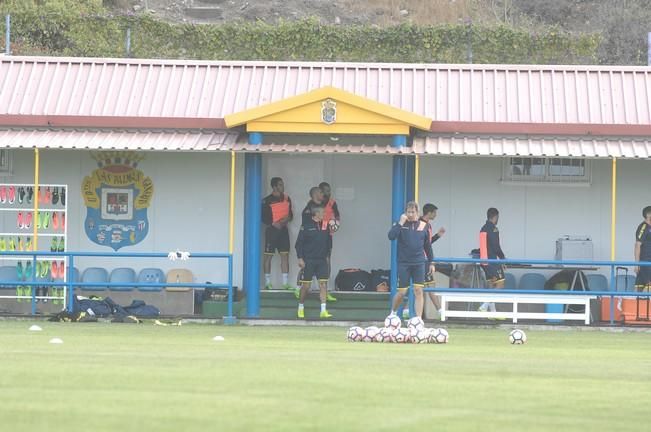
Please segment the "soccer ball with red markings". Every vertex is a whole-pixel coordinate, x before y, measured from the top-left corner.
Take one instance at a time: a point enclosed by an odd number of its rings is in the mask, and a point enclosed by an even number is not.
[[[448,343],[449,339],[449,335],[447,331],[445,329],[441,328],[437,328],[435,329],[431,329],[430,334],[430,336],[428,341],[431,343],[443,344]]]
[[[347,334],[347,338],[349,342],[360,342],[364,336],[365,330],[362,328],[358,326],[354,326],[349,329]]]
[[[417,316],[409,319],[407,323],[407,327],[411,330],[413,329],[418,330],[423,330],[425,327],[423,320],[419,317]]]
[[[377,326],[371,326],[364,329],[364,334],[362,338],[363,343],[364,342],[374,342],[376,337],[380,330]]]
[[[393,330],[386,328],[381,328],[383,329],[380,329],[375,338],[375,342],[389,343],[392,342]]]
[[[392,330],[399,329],[401,326],[401,321],[400,319],[397,315],[393,314],[386,317],[384,323],[384,327]]]
[[[417,344],[428,343],[430,335],[430,332],[425,329],[415,330],[417,329],[411,329],[410,332],[410,338],[412,343]]]
[[[340,222],[334,219],[331,219],[328,223],[329,230],[333,233],[337,232],[338,231],[340,226]]]
[[[526,336],[525,332],[519,329],[514,329],[516,330],[511,331],[509,335],[509,341],[511,344],[518,345],[525,344],[527,340],[527,336]]]

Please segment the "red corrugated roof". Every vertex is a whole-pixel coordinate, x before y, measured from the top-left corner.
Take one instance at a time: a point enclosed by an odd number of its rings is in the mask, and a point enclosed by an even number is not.
[[[196,118],[222,118],[226,115],[326,86],[333,86],[370,99],[443,122],[495,122],[617,124],[651,124],[651,78],[648,67],[592,66],[450,65],[281,62],[230,62],[34,57],[1,57],[0,62],[0,114],[84,116]]]
[[[25,129],[0,129],[0,146],[6,148],[41,148],[64,149],[88,149],[92,150],[105,149],[151,150],[166,151],[198,151],[217,150],[236,141],[238,135],[222,131],[180,131],[168,130],[164,131],[102,130],[57,129],[53,130]]]
[[[623,158],[651,158],[651,141],[646,139],[631,139],[627,137],[616,138],[610,137],[524,137],[510,136],[506,137],[492,136],[479,136],[446,135],[438,136],[419,137],[414,139],[413,147],[416,153],[425,154],[488,156],[522,156],[608,158],[614,157]]]

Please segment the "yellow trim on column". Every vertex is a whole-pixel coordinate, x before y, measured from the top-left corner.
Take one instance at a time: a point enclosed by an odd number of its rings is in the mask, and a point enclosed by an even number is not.
[[[240,112],[225,116],[225,123],[228,128],[247,124],[247,131],[271,132],[330,133],[403,134],[412,127],[423,130],[430,130],[432,119],[381,103],[332,87],[324,87],[303,94]],[[325,124],[321,118],[322,103],[329,99],[336,103],[336,120],[331,124]],[[400,132],[396,132],[398,126],[400,126]]]
[[[617,161],[614,156],[612,159],[612,173],[611,196],[611,253],[610,257],[613,262],[615,260],[616,252],[616,201],[617,171]]]

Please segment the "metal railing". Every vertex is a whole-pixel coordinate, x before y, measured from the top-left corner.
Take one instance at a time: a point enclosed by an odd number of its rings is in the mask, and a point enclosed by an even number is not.
[[[171,288],[228,288],[228,297],[227,314],[224,318],[224,323],[232,323],[236,320],[233,315],[233,254],[221,253],[190,253],[190,259],[227,259],[228,279],[226,283],[191,283],[181,282],[177,283],[161,282],[156,283],[128,282],[105,282],[97,283],[74,281],[75,259],[81,257],[98,257],[114,259],[127,258],[161,258],[165,259],[169,258],[169,253],[127,252],[60,252],[38,251],[0,251],[0,262],[11,257],[15,262],[17,257],[31,258],[33,271],[30,280],[0,280],[0,286],[31,286],[31,302],[32,314],[36,314],[36,300],[42,297],[36,295],[36,288],[41,286],[54,287],[60,287],[64,289],[63,297],[44,297],[50,299],[63,299],[68,311],[72,313],[73,305],[73,300],[76,288],[93,287],[122,287],[126,285],[130,287]],[[65,281],[43,280],[36,275],[36,267],[37,257],[44,257],[53,260],[67,260]],[[0,296],[0,298],[18,298],[21,296]],[[180,261],[185,264],[189,261]]]
[[[587,291],[591,295],[598,297],[611,297],[609,318],[610,324],[614,324],[615,307],[614,297],[642,297],[651,298],[651,292],[621,291],[615,291],[616,283],[616,269],[632,267],[651,267],[651,262],[637,261],[595,261],[573,260],[559,260],[493,259],[457,258],[437,258],[433,259],[435,264],[442,263],[474,264],[478,267],[483,264],[524,265],[514,270],[518,270],[534,272],[542,270],[551,271],[560,271],[567,267],[571,270],[577,267],[591,268],[598,267],[610,267],[610,282],[608,291],[599,291],[591,290]],[[525,294],[566,295],[586,295],[586,291],[569,290],[523,290],[515,289],[475,288],[430,287],[424,288],[424,292],[480,293]],[[527,268],[528,265],[535,266],[535,265],[558,266],[555,268]]]

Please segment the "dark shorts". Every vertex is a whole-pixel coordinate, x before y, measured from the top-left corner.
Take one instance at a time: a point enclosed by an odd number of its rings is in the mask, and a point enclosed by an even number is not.
[[[489,264],[483,267],[486,277],[486,279],[492,282],[497,282],[501,281],[505,279],[504,273],[502,265],[498,264]]]
[[[640,270],[636,278],[635,285],[637,290],[641,290],[650,285],[651,285],[651,267],[647,266],[640,266]]]
[[[398,289],[405,289],[409,287],[411,283],[422,286],[424,285],[425,277],[425,266],[422,264],[408,264],[398,263]]]
[[[302,272],[301,282],[311,282],[315,276],[319,281],[326,281],[329,279],[327,259],[323,258],[324,259],[305,259],[305,266]]]
[[[265,244],[264,253],[273,255],[277,251],[280,253],[289,253],[290,249],[289,235],[287,227],[282,228],[278,229],[272,226],[267,226],[265,233]]]

